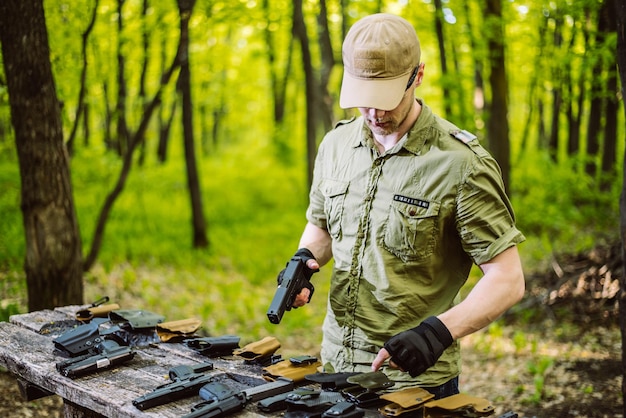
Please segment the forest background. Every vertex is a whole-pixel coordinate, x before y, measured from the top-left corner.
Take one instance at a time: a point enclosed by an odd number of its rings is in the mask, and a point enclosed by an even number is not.
[[[427,77],[416,93],[439,114],[476,135],[498,159],[526,242],[520,247],[527,276],[551,268],[565,254],[574,254],[619,243],[619,201],[624,150],[625,122],[617,68],[617,24],[612,1],[487,0],[475,2],[433,1],[241,1],[185,0],[162,2],[143,0],[45,0],[43,4],[63,139],[69,157],[72,204],[75,208],[81,300],[92,301],[106,295],[124,307],[158,311],[169,320],[200,317],[204,334],[235,334],[250,342],[269,334],[277,336],[286,350],[318,350],[331,266],[317,274],[315,296],[309,306],[287,313],[279,327],[268,323],[265,313],[274,293],[276,275],[296,249],[305,218],[312,162],[317,144],[336,121],[353,116],[337,107],[341,76],[341,41],[350,25],[364,15],[381,11],[401,14],[415,25],[421,42]],[[44,282],[28,278],[27,240],[29,224],[24,218],[24,178],[38,177],[45,184],[51,157],[19,164],[20,148],[13,129],[6,74],[0,73],[0,321],[12,314],[76,299],[76,288],[64,288],[64,279],[53,280],[50,267]],[[515,312],[517,324],[533,324],[540,312],[520,308]],[[522,333],[515,344],[536,351],[536,343]],[[53,201],[59,190],[45,187],[37,192]],[[597,285],[612,290],[610,277]],[[464,291],[470,288],[479,275],[474,272]],[[557,334],[564,332],[559,322],[551,322]],[[487,331],[500,336],[498,323]],[[617,326],[611,315],[606,327]]]

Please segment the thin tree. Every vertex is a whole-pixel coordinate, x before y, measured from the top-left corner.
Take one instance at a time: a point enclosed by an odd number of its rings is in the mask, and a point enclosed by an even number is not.
[[[467,30],[470,41],[470,48],[473,53],[472,59],[473,65],[474,81],[473,100],[474,112],[477,116],[482,118],[482,114],[484,110],[484,90],[483,67],[483,61],[477,57],[478,42],[473,29],[473,23],[470,11],[469,2],[463,2],[464,12],[466,16],[468,29]]]
[[[622,100],[626,95],[626,2],[619,0],[607,0],[611,4],[617,20],[617,49],[616,53],[618,64],[621,87],[619,93]],[[622,362],[622,385],[623,415],[626,416],[626,387],[626,275],[622,275],[620,282],[619,311],[620,328],[621,332]],[[620,233],[622,248],[622,262],[624,267],[626,267],[626,151],[623,160],[623,169],[622,188],[620,198]],[[626,117],[626,106],[623,107]]]
[[[321,121],[324,131],[330,130],[334,121],[332,107],[333,101],[328,87],[332,71],[335,64],[334,54],[332,45],[328,20],[326,0],[319,0],[320,9],[317,17],[318,27],[318,35],[320,48],[321,64],[318,99],[320,100],[318,108]]]
[[[488,146],[501,167],[504,184],[508,189],[510,182],[510,147],[508,113],[508,84],[506,76],[505,63],[504,33],[502,25],[502,7],[501,0],[487,0],[485,10],[488,41],[488,58],[490,70],[489,80],[491,95],[487,125]]]
[[[49,45],[42,1],[5,0],[0,3],[0,39],[7,83],[21,177],[21,201],[26,247],[24,267],[28,291],[28,307],[31,311],[83,302],[82,261],[81,241],[71,185],[68,152],[64,144],[60,108],[51,67]]]
[[[72,156],[73,152],[75,139],[82,116],[86,133],[88,133],[87,112],[85,102],[85,98],[87,90],[87,82],[86,84],[88,63],[87,56],[87,49],[89,37],[95,25],[99,0],[95,0],[95,3],[92,12],[91,18],[85,30],[81,36],[81,55],[82,63],[79,94],[74,120],[67,142],[68,151]]]
[[[443,27],[444,27],[444,14],[441,0],[434,0],[435,10],[435,31],[437,36],[438,42],[442,84],[442,95],[444,103],[444,117],[452,118],[452,95],[450,89],[448,64],[445,43],[446,45]]]
[[[193,108],[192,104],[189,59],[189,22],[194,6],[195,0],[178,0],[180,19],[180,69],[178,87],[182,97],[182,113],[184,144],[188,187],[190,194],[192,214],[193,240],[193,248],[206,248],[209,244],[206,232],[206,221],[203,212],[202,198],[201,193],[195,153],[193,127]]]
[[[280,62],[276,54],[277,48],[272,29],[274,23],[271,19],[271,8],[269,0],[263,0],[261,7],[266,20],[266,26],[264,30],[264,37],[268,61],[270,81],[272,89],[273,113],[274,124],[280,125],[283,123],[285,114],[287,81],[291,71],[291,65],[294,41],[292,36],[288,43],[288,47],[287,58],[284,63]]]
[[[141,16],[142,26],[141,31],[142,49],[143,53],[142,60],[142,66],[140,71],[139,84],[139,90],[138,94],[141,105],[145,108],[147,101],[147,94],[146,89],[148,69],[150,62],[150,35],[151,29],[148,24],[149,4],[148,0],[142,0]],[[146,141],[142,141],[139,156],[138,163],[141,167],[144,164],[146,155]]]
[[[159,162],[163,163],[167,161],[169,139],[178,103],[174,96],[174,99],[169,103],[169,107],[163,102],[159,107],[157,118],[158,131],[159,135],[158,137],[157,156]],[[161,71],[165,72],[168,58],[167,57],[167,46],[166,37],[161,33],[160,63]],[[159,15],[157,25],[161,23],[163,17]],[[165,113],[167,108],[169,108],[169,114]]]
[[[116,149],[120,156],[124,156],[127,152],[131,152],[129,143],[130,141],[130,133],[126,117],[127,85],[126,86],[125,65],[126,61],[123,53],[124,39],[124,30],[123,7],[126,0],[117,0],[118,7],[117,20],[118,39],[117,46],[117,99],[115,111],[116,120],[117,136],[115,140]]]
[[[317,89],[319,85],[316,81],[314,71],[308,36],[302,8],[303,4],[302,0],[294,0],[293,5],[293,34],[300,42],[303,66],[305,77],[306,111],[306,129],[308,186],[312,183],[314,160],[317,149],[317,130],[318,112],[316,105],[321,102],[317,97],[318,93]]]
[[[600,186],[601,190],[609,190],[615,178],[615,166],[617,151],[617,118],[619,107],[617,89],[617,58],[612,54],[607,54],[603,57],[606,61],[607,75],[605,101],[605,114],[604,129],[603,133],[604,139],[602,150],[602,156],[600,166],[600,170],[603,175],[600,181]],[[612,11],[608,1],[602,7],[600,12],[606,15],[608,31],[611,35],[617,32],[617,22],[615,14]]]
[[[545,36],[548,26],[547,18],[543,18],[538,29],[538,43],[537,47],[538,52],[535,56],[533,64],[534,70],[530,76],[530,80],[528,84],[527,99],[527,103],[531,104],[535,103],[537,104],[528,106],[528,111],[524,128],[521,138],[520,152],[518,155],[518,162],[525,158],[525,154],[529,151],[531,132],[536,131],[539,144],[543,144],[544,140],[543,117],[543,104],[542,100],[537,93],[540,83],[539,79],[542,73],[544,60],[541,58],[544,56],[546,48],[545,41]],[[538,122],[537,127],[533,124],[534,117]],[[538,116],[534,116],[535,110]]]

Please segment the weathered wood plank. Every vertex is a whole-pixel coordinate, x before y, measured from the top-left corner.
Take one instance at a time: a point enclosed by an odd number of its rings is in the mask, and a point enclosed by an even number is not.
[[[80,323],[75,320],[75,313],[86,306],[69,306],[61,308],[11,316],[10,323],[0,321],[0,364],[34,390],[31,395],[50,393],[60,395],[64,400],[65,418],[95,418],[108,417],[133,418],[160,417],[164,418],[179,417],[190,412],[192,406],[203,400],[197,396],[141,411],[132,404],[133,400],[159,386],[169,382],[168,373],[171,368],[184,364],[196,364],[211,361],[215,367],[210,373],[214,379],[221,381],[235,389],[243,389],[265,383],[260,366],[245,365],[242,360],[234,357],[210,359],[199,354],[182,344],[154,343],[134,348],[135,358],[119,367],[75,379],[64,377],[56,369],[56,363],[65,359],[55,354],[53,339]],[[234,414],[233,418],[262,418],[282,416],[280,412],[272,415],[260,413],[254,405],[248,405],[244,411]],[[376,410],[367,410],[365,417],[371,418],[380,416]]]
[[[261,378],[260,367],[246,366],[240,361],[224,359],[209,359],[180,344],[154,344],[150,346],[137,348],[134,359],[122,366],[72,380],[59,374],[54,364],[65,359],[54,354],[53,338],[67,330],[57,325],[71,325],[72,315],[77,309],[43,311],[10,317],[11,323],[0,322],[0,364],[7,368],[11,373],[43,390],[60,395],[66,403],[66,415],[75,416],[86,415],[85,410],[108,417],[178,417],[189,412],[192,405],[202,401],[199,396],[142,411],[132,405],[132,400],[167,382],[168,370],[174,366],[211,361],[215,369],[210,373],[218,380],[227,380],[230,386],[241,389],[266,382]],[[260,417],[267,416],[255,412],[253,405],[246,410],[233,416],[242,417]]]

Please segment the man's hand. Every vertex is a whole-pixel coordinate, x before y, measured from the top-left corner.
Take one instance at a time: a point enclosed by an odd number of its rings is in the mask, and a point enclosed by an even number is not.
[[[304,274],[306,274],[308,280],[310,280],[312,274],[319,271],[319,264],[314,257],[311,251],[306,248],[300,248],[294,255],[294,257],[300,257],[305,264],[308,271]],[[311,291],[307,288],[303,288],[301,292],[297,295],[292,306],[295,308],[301,307],[305,305],[310,301]],[[280,284],[285,270],[284,268],[278,275],[277,280],[278,284]]]
[[[423,321],[419,326],[396,335],[387,341],[384,346],[379,352],[372,365],[372,370],[377,371],[388,358],[390,367],[399,369],[409,373],[412,377],[416,377],[435,364],[438,359],[446,349],[452,344],[453,340],[452,336],[444,324],[437,318],[433,316]]]
[[[391,356],[388,351],[384,348],[382,348],[378,353],[375,359],[372,363],[371,367],[374,372],[379,370],[383,365],[385,361],[391,357]],[[390,367],[394,368],[398,368],[397,365],[393,364],[390,360]]]

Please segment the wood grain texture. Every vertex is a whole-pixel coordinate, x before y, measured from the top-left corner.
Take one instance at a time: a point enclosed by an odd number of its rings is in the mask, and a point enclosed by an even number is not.
[[[52,310],[46,310],[12,316],[9,322],[0,322],[0,364],[28,386],[35,386],[45,391],[60,395],[66,404],[66,416],[85,417],[102,415],[108,417],[179,417],[189,412],[191,407],[203,400],[198,396],[141,411],[132,404],[132,400],[169,381],[168,372],[170,368],[183,364],[190,365],[210,361],[214,364],[214,370],[210,372],[215,379],[223,382],[236,389],[242,389],[264,383],[261,367],[245,365],[239,358],[210,359],[199,354],[182,344],[159,343],[135,348],[135,357],[124,365],[75,379],[64,377],[56,369],[55,364],[65,359],[54,353],[53,339],[74,325],[74,314],[82,306],[73,306]],[[241,417],[260,417],[269,416],[257,412],[255,405],[249,405],[244,411],[232,416]]]

